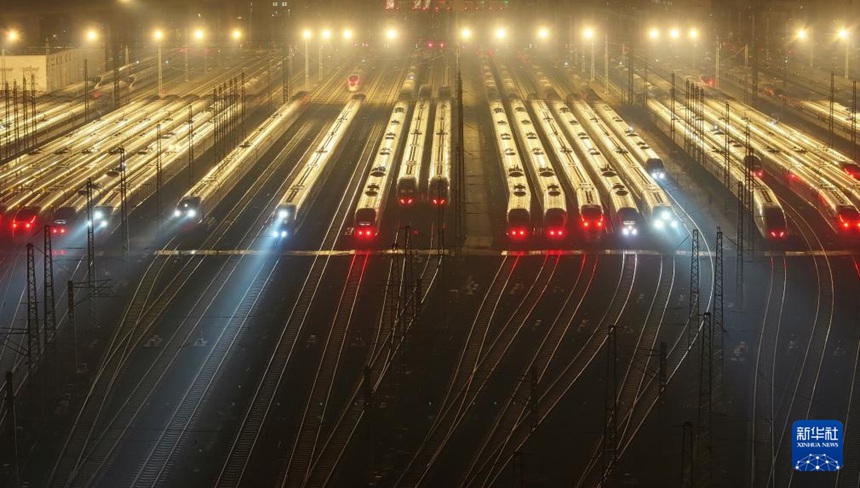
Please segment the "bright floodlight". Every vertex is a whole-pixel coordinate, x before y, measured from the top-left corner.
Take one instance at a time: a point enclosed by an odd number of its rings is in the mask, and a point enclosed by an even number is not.
[[[7,40],[10,42],[14,42],[18,40],[19,38],[19,33],[15,30],[10,30],[7,34]]]
[[[838,31],[838,37],[843,40],[848,38],[849,36],[849,31],[845,28],[843,28]]]
[[[463,28],[461,31],[461,38],[464,40],[469,40],[472,36],[472,32],[470,28]]]
[[[547,39],[549,36],[549,30],[545,27],[541,27],[538,32],[538,34],[539,38],[543,39]]]
[[[654,40],[658,39],[660,34],[658,29],[654,28],[652,28],[649,32],[649,38],[653,40]]]
[[[591,28],[586,28],[583,34],[585,38],[590,40],[591,39],[594,37],[594,30]]]
[[[672,39],[676,39],[679,37],[680,33],[678,29],[676,28],[674,28],[670,30],[670,36]]]
[[[96,40],[98,38],[98,34],[96,30],[94,29],[88,29],[86,33],[86,39],[91,42]]]
[[[323,29],[321,33],[322,38],[327,40],[328,39],[331,37],[331,31],[328,29]]]
[[[164,35],[163,31],[162,31],[159,29],[158,29],[154,31],[153,36],[156,41],[160,41],[163,39]]]
[[[503,28],[498,28],[495,33],[496,38],[502,40],[500,39],[504,39],[506,36],[506,30]]]
[[[395,39],[397,36],[397,31],[392,28],[388,28],[386,32],[386,37],[391,40]]]
[[[347,28],[343,30],[343,38],[348,40],[353,38],[353,32],[351,29]]]
[[[689,38],[693,39],[697,39],[699,35],[699,33],[698,29],[694,28],[691,28],[689,31]]]
[[[806,39],[808,34],[806,29],[800,29],[797,34],[797,37],[801,40],[802,40]]]
[[[241,38],[242,34],[242,32],[238,29],[234,29],[231,34],[233,39],[235,40],[239,40]]]
[[[311,38],[312,36],[312,32],[310,31],[311,30],[305,29],[302,34],[304,39],[307,40]]]
[[[194,31],[194,35],[195,39],[200,40],[202,40],[204,37],[204,31],[201,29],[197,29]]]

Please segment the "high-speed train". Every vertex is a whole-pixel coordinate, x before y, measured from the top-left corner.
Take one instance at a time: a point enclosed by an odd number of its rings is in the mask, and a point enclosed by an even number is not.
[[[353,93],[359,91],[361,87],[362,79],[360,73],[353,73],[348,76],[347,81],[347,87],[348,91]]]
[[[449,202],[451,167],[451,126],[452,108],[450,99],[438,100],[436,107],[434,127],[431,149],[430,172],[428,186],[428,200],[435,206],[443,206]]]
[[[584,122],[585,126],[602,146],[604,150],[604,155],[611,156],[616,163],[616,169],[620,171],[628,185],[639,198],[639,207],[642,215],[654,230],[661,231],[667,228],[677,228],[679,224],[668,196],[644,169],[609,131],[601,122],[594,110],[586,102],[577,101],[573,103],[573,108]]]
[[[503,103],[498,100],[491,100],[489,104],[500,160],[506,180],[506,190],[508,199],[506,215],[506,234],[513,240],[522,240],[530,236],[532,232],[532,226],[530,210],[531,206],[531,195],[522,161],[519,155],[510,127]]]
[[[409,106],[408,102],[399,102],[395,104],[385,130],[385,134],[382,141],[379,145],[363,189],[359,197],[354,216],[354,233],[357,237],[366,239],[374,237],[378,234],[384,210],[389,182],[394,169],[397,154],[400,147],[401,135]]]
[[[785,152],[786,144],[772,132],[768,133],[759,123],[750,123],[751,143],[757,150],[764,169],[781,181],[790,189],[816,208],[831,228],[839,235],[857,235],[860,231],[860,215],[856,206],[860,201],[860,184],[832,165],[806,160],[806,154],[802,151]],[[704,110],[706,119],[717,119],[707,102]]]
[[[161,166],[163,171],[170,168],[171,164],[180,158],[180,151],[166,149],[177,146],[185,150],[189,125],[179,119],[164,121],[164,131],[150,129],[148,136],[121,147],[125,154],[120,164],[111,164],[107,170],[91,175],[92,187],[91,200],[95,210],[91,219],[87,218],[87,195],[85,182],[81,181],[83,189],[70,197],[56,201],[57,208],[53,218],[53,232],[60,235],[74,235],[75,228],[82,228],[87,222],[98,231],[107,228],[116,212],[121,212],[123,198],[121,184],[123,171],[126,179],[126,207],[129,212],[153,192],[151,184],[145,185],[155,178],[155,163],[160,155],[150,146],[162,144]],[[213,113],[204,109],[209,105],[205,100],[199,100],[189,105],[195,113],[193,120],[196,128],[194,132],[195,148],[203,152],[211,146],[212,124],[206,123],[213,117]]]
[[[554,239],[562,238],[567,235],[567,223],[568,213],[565,194],[542,144],[538,136],[534,125],[523,101],[513,97],[509,102],[513,113],[513,120],[524,149],[526,162],[539,193],[538,198],[542,214],[542,223],[545,236]]]
[[[181,197],[173,212],[173,219],[184,227],[202,222],[210,211],[215,208],[256,163],[288,129],[304,108],[306,100],[302,96],[282,106],[222,160],[208,171],[200,180]]]
[[[612,223],[614,231],[626,237],[638,235],[641,216],[633,194],[606,158],[593,143],[590,137],[565,103],[560,101],[554,101],[550,104],[563,128],[587,167],[591,171],[595,181],[607,196]]]
[[[788,235],[787,221],[783,209],[776,196],[766,183],[762,181],[761,176],[753,173],[750,178],[753,186],[752,197],[754,222],[763,239],[777,241],[784,240]],[[743,195],[739,195],[745,184],[744,160],[757,157],[745,154],[747,148],[735,148],[730,145],[730,159],[728,188],[740,201],[744,201]],[[701,161],[701,166],[719,181],[723,183],[725,164],[725,143],[711,138],[705,138],[707,146],[704,157]],[[651,112],[656,115],[658,126],[668,133],[672,123],[672,115],[670,109],[656,99],[649,99],[648,106]],[[676,115],[674,120],[676,131],[676,143],[683,146],[682,132],[688,130],[686,122]]]
[[[634,155],[639,162],[644,165],[645,169],[656,182],[664,180],[666,176],[666,172],[663,161],[651,147],[643,140],[641,136],[618,115],[609,105],[599,101],[593,102],[595,110],[607,124],[612,131]]]
[[[567,139],[558,126],[556,121],[545,102],[540,100],[533,100],[531,104],[544,132],[549,140],[553,151],[561,166],[569,187],[573,190],[577,204],[581,228],[586,231],[604,231],[604,214],[600,196],[590,177],[580,161],[571,148]]]
[[[423,160],[426,137],[430,116],[431,105],[429,99],[423,98],[418,100],[414,109],[407,137],[407,141],[400,166],[396,183],[396,196],[400,205],[408,206],[417,202],[419,194],[419,181]]]
[[[275,208],[271,218],[269,231],[272,236],[278,238],[285,238],[293,235],[303,220],[307,212],[307,206],[311,204],[322,187],[320,182],[327,172],[331,160],[337,153],[340,148],[340,144],[345,138],[362,104],[364,97],[357,93],[346,105],[335,120],[327,130],[323,139],[305,161],[300,166],[297,175],[290,183]]]

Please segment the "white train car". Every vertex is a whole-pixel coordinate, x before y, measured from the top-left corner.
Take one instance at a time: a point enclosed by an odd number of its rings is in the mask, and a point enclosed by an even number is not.
[[[407,142],[399,169],[396,184],[396,191],[397,199],[400,205],[409,206],[417,202],[419,193],[419,181],[423,160],[426,137],[430,116],[430,103],[428,99],[422,98],[417,103],[413,113],[407,138]]]
[[[662,159],[642,138],[637,132],[618,115],[618,113],[607,104],[600,101],[593,102],[595,110],[615,135],[645,168],[649,175],[657,182],[664,180],[666,176],[666,170]]]
[[[568,185],[575,195],[581,228],[585,231],[604,231],[604,216],[603,207],[599,193],[590,178],[587,172],[570,146],[566,137],[561,131],[554,116],[544,101],[534,100],[531,105],[544,133],[550,142],[553,151],[562,168],[562,174],[566,177]]]
[[[776,196],[767,184],[762,181],[761,174],[753,173],[751,179],[753,187],[753,215],[755,224],[761,236],[766,240],[775,241],[784,240],[788,234],[787,221],[783,209]],[[730,143],[729,176],[728,188],[736,198],[743,201],[743,195],[739,195],[739,191],[744,187],[745,179],[744,160],[750,161],[744,146],[738,148]],[[718,181],[723,182],[723,175],[725,164],[725,141],[720,141],[710,137],[706,137],[705,141],[707,145],[702,165]],[[667,132],[672,123],[672,112],[660,102],[653,100],[649,100],[649,109],[656,115],[659,126]],[[679,133],[688,130],[686,122],[676,115],[674,120],[676,129]],[[760,160],[755,156],[756,161],[760,164]]]
[[[860,184],[835,167],[822,161],[812,161],[805,151],[796,151],[785,142],[781,140],[779,135],[762,126],[761,115],[756,115],[754,119],[748,117],[752,146],[757,149],[764,169],[782,182],[816,209],[837,235],[850,236],[860,234],[860,214],[857,209],[857,205],[860,201]],[[706,104],[705,119],[716,123],[720,117],[714,113],[713,106]],[[731,114],[732,120],[741,115]],[[738,123],[747,122],[738,118]]]
[[[289,102],[280,108],[223,159],[213,167],[191,188],[181,197],[175,208],[172,216],[175,221],[183,225],[200,223],[212,209],[214,209],[258,161],[288,129],[304,108],[304,98]]]
[[[400,146],[401,135],[409,106],[408,102],[397,102],[394,107],[386,128],[384,137],[380,144],[370,168],[370,172],[358,201],[354,215],[354,235],[360,238],[367,239],[374,237],[378,234],[385,206],[387,192],[391,175],[394,170],[395,159]]]
[[[677,228],[679,224],[669,198],[662,189],[624,147],[619,141],[601,122],[594,110],[585,102],[579,101],[573,103],[573,108],[584,124],[604,149],[604,154],[612,156],[616,163],[616,167],[639,198],[639,207],[643,216],[648,222],[653,230],[662,231],[667,228]]]
[[[331,160],[338,152],[341,142],[346,136],[363,102],[363,96],[357,94],[346,105],[325,133],[324,137],[315,149],[300,166],[297,175],[290,183],[275,208],[270,223],[270,232],[273,237],[280,238],[290,237],[294,234],[306,215],[308,206],[312,203],[322,186],[319,182],[324,176]]]
[[[543,232],[545,236],[551,239],[560,239],[567,235],[567,228],[568,212],[566,198],[564,191],[541,141],[536,133],[536,129],[523,101],[517,98],[512,98],[510,102],[516,127],[525,151],[526,160],[539,194],[538,200],[541,208]]]
[[[531,195],[522,161],[519,155],[511,130],[503,103],[497,100],[491,100],[489,106],[491,113],[499,156],[505,176],[508,201],[506,215],[506,233],[510,239],[517,241],[525,239],[532,234],[531,209]]]
[[[450,99],[445,99],[437,102],[431,151],[431,156],[428,189],[428,200],[435,206],[445,206],[450,200],[450,190],[452,147],[452,108]]]
[[[595,181],[600,187],[608,198],[611,221],[615,231],[625,237],[638,235],[641,217],[633,194],[606,158],[593,143],[590,137],[565,103],[560,101],[552,101],[551,106],[565,131],[587,167],[591,171]]]

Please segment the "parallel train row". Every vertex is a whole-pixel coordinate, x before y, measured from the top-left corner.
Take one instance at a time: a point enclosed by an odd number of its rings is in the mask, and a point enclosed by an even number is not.
[[[524,103],[519,98],[510,98],[509,104],[513,112],[514,124],[525,151],[525,160],[536,189],[538,203],[542,218],[543,234],[547,237],[553,239],[563,238],[566,234],[568,215],[566,196],[557,177],[544,148],[535,130],[535,126],[530,117]]]
[[[554,154],[561,165],[562,172],[570,189],[575,197],[581,227],[585,231],[602,231],[605,225],[603,207],[600,195],[580,160],[574,153],[546,103],[540,100],[532,100],[531,105],[544,133],[547,137]]]
[[[282,106],[222,160],[212,168],[190,189],[181,197],[173,213],[173,218],[182,226],[203,222],[207,217],[256,163],[282,136],[305,107],[305,98],[300,96],[287,104]]]
[[[748,110],[746,122],[739,113],[731,113],[729,117],[741,127],[749,128],[751,145],[756,149],[763,168],[806,201],[813,205],[822,216],[827,224],[839,235],[856,235],[860,229],[860,213],[855,205],[860,204],[860,184],[836,166],[822,162],[811,162],[805,151],[794,151],[792,146],[780,140],[773,131],[767,130],[761,120],[750,120],[751,114]],[[705,120],[713,124],[719,124],[720,116],[714,109],[713,103],[705,103]]]
[[[299,165],[297,175],[289,184],[276,206],[271,218],[269,233],[275,238],[285,238],[294,234],[303,221],[307,213],[307,209],[312,203],[322,187],[320,183],[325,177],[331,167],[330,162],[338,153],[341,147],[340,142],[345,139],[356,115],[363,103],[364,96],[358,93],[346,105],[335,120],[327,130],[323,139],[306,160]]]
[[[408,102],[398,102],[393,109],[382,140],[371,164],[370,171],[358,201],[354,216],[354,232],[357,237],[364,238],[370,238],[377,235],[387,198],[387,191],[400,147],[401,135],[409,106]],[[415,112],[417,117],[427,117],[424,113],[419,114]]]
[[[761,236],[772,241],[787,237],[787,224],[783,209],[772,190],[761,179],[761,175],[753,172],[751,178],[753,189],[752,194],[753,220]],[[754,167],[758,158],[753,155],[747,155],[745,146],[739,149],[730,143],[729,160],[729,189],[739,200],[744,201],[743,189],[746,179],[744,166]],[[674,121],[677,145],[683,146],[683,133],[691,131],[685,122],[675,114],[674,119],[670,109],[660,102],[652,98],[648,101],[650,110],[656,117],[657,126],[669,134]],[[702,164],[703,168],[719,181],[723,181],[726,156],[725,151],[725,143],[710,137],[706,137],[705,142],[707,146]],[[705,134],[713,136],[710,131]]]
[[[612,155],[624,179],[633,190],[637,197],[641,214],[654,230],[661,231],[665,229],[679,227],[669,197],[645,169],[644,165],[650,160],[653,169],[657,160],[662,167],[662,162],[650,151],[645,151],[641,145],[632,145],[639,149],[639,161],[620,143],[619,138],[629,139],[628,127],[612,108],[601,102],[595,102],[595,110],[583,101],[573,102],[574,111],[579,113],[581,120],[586,121],[586,126],[597,139],[607,153]],[[611,133],[597,115],[598,111],[615,134]]]

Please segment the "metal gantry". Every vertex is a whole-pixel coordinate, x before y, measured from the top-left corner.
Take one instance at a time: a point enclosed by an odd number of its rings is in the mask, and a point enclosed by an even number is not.
[[[27,291],[26,295],[27,299],[27,354],[28,366],[31,372],[34,370],[40,355],[39,313],[38,312],[37,290],[34,251],[34,245],[29,242],[26,246],[27,278]]]
[[[699,229],[693,229],[691,241],[691,270],[690,281],[689,304],[689,315],[687,331],[687,345],[689,347],[694,339],[692,332],[693,328],[698,328],[700,306],[699,285],[700,276],[699,259]]]
[[[55,339],[56,329],[55,298],[52,243],[51,226],[45,225],[44,230],[43,265],[43,298],[45,306],[44,319],[44,346],[46,350],[49,345],[51,340]]]
[[[703,315],[701,332],[699,336],[700,350],[698,407],[697,412],[697,425],[695,455],[695,483],[697,487],[705,487],[710,486],[712,462],[712,424],[713,378],[713,328],[710,313],[706,311]]]
[[[604,393],[604,430],[601,449],[602,453],[602,478],[601,487],[608,488],[616,486],[615,468],[617,461],[618,447],[617,430],[617,355],[616,324],[609,324],[607,329],[606,352],[606,373]]]

